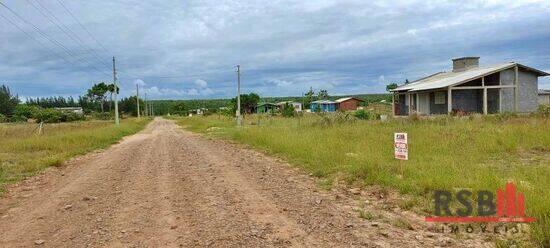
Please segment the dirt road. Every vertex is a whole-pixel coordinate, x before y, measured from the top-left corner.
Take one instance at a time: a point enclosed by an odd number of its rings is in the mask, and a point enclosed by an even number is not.
[[[65,167],[52,169],[41,175],[12,186],[0,201],[0,247],[27,247],[31,246],[54,247],[199,247],[263,247],[267,246],[298,247],[347,247],[354,246],[377,247],[420,247],[436,245],[464,246],[480,244],[456,241],[422,229],[397,227],[383,221],[360,218],[352,208],[361,200],[352,194],[343,194],[319,189],[312,178],[275,159],[249,149],[223,141],[213,140],[182,130],[169,120],[156,119],[143,131],[126,139],[106,150],[86,155],[68,162]]]

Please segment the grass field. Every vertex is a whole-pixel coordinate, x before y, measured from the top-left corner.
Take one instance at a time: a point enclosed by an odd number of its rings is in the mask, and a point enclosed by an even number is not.
[[[50,166],[57,166],[67,159],[76,155],[83,154],[99,148],[103,148],[115,143],[124,136],[135,133],[142,129],[150,120],[144,119],[139,121],[136,119],[126,119],[121,121],[120,127],[116,128],[111,121],[89,121],[54,124],[45,124],[43,128],[43,135],[37,135],[37,124],[0,124],[0,195],[5,184],[17,181],[34,174]]]
[[[451,190],[461,188],[494,191],[509,181],[515,182],[526,197],[527,214],[539,219],[533,226],[532,240],[539,246],[550,245],[550,195],[547,191],[550,187],[550,119],[543,117],[512,117],[496,116],[456,119],[445,117],[429,120],[398,119],[386,122],[374,121],[351,121],[344,117],[310,115],[305,117],[288,119],[277,117],[247,117],[244,128],[235,128],[232,118],[218,116],[198,117],[178,119],[178,123],[193,131],[204,132],[238,141],[283,157],[326,181],[344,180],[350,183],[369,185],[380,185],[395,189],[414,198],[413,204],[422,212],[429,214],[432,208],[430,201],[434,189]],[[403,162],[403,176],[398,176],[401,172],[400,163],[393,158],[393,132],[408,132],[410,160]]]

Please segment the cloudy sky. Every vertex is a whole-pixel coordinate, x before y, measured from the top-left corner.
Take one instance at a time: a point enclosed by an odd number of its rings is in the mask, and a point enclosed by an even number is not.
[[[367,1],[363,0],[269,1],[224,0],[206,1],[141,1],[119,0],[83,1],[69,0],[0,0],[7,8],[0,5],[0,84],[6,84],[22,97],[55,95],[72,96],[83,94],[93,82],[112,81],[111,70],[112,56],[116,56],[122,95],[135,94],[135,85],[139,84],[154,99],[169,99],[223,98],[235,95],[236,76],[235,65],[240,64],[242,68],[242,86],[244,92],[256,92],[263,96],[300,95],[311,87],[315,89],[327,89],[331,95],[384,92],[386,83],[412,80],[438,71],[449,70],[452,58],[463,56],[481,56],[481,64],[515,61],[550,72],[550,1]],[[550,88],[550,78],[541,78],[538,88]]]

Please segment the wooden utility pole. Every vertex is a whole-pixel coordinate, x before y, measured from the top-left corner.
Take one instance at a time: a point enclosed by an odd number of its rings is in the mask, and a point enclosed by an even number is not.
[[[241,106],[240,95],[241,95],[240,86],[240,65],[237,65],[237,75],[238,79],[237,90],[237,108],[236,112],[237,124],[238,126],[242,126]]]
[[[140,105],[139,98],[139,86],[140,85],[136,84],[136,94],[137,110],[137,116],[139,120],[140,116],[140,107],[139,103]]]
[[[118,127],[119,123],[119,117],[118,108],[117,93],[118,89],[117,84],[116,71],[115,62],[115,58],[113,55],[113,76],[114,92],[115,110],[115,123]]]

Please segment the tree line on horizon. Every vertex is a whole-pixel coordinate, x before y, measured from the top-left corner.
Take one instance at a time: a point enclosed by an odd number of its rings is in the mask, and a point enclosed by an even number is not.
[[[21,102],[17,94],[13,94],[6,85],[1,85],[0,90],[0,114],[4,119],[13,117],[15,108],[19,105],[33,106],[44,109],[72,107],[81,107],[86,115],[96,115],[103,119],[112,118],[114,107],[113,95],[115,91],[113,84],[101,82],[93,85],[82,95],[75,98],[71,96],[67,97],[60,96],[27,98],[25,102]],[[192,111],[198,109],[207,109],[211,112],[215,112],[222,111],[230,115],[234,114],[236,110],[236,97],[229,99],[209,99],[177,100],[152,100],[148,101],[149,106],[153,106],[155,115],[165,115],[169,114],[186,115]],[[341,96],[330,96],[326,89],[320,89],[316,92],[312,87],[303,96],[289,97],[260,97],[257,93],[241,94],[241,110],[243,114],[249,114],[254,112],[258,103],[263,102],[269,102],[273,103],[283,101],[294,101],[302,103],[307,108],[312,101],[319,100],[333,100]],[[120,113],[124,116],[137,116],[137,102],[136,96],[130,96],[118,100]],[[366,104],[391,99],[388,94],[366,94],[362,95],[350,95],[365,100]],[[143,99],[140,99],[140,114],[144,115],[147,111]]]

